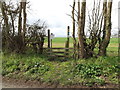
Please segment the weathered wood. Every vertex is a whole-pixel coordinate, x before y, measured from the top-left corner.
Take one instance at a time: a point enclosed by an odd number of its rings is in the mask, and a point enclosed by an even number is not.
[[[67,40],[65,44],[65,48],[69,48],[69,43],[70,31],[70,27],[68,25],[67,30]],[[69,52],[69,49],[65,49],[65,54],[66,56],[70,54],[66,52]]]
[[[64,53],[66,52],[61,52],[54,51],[50,52],[46,52],[49,53]]]
[[[50,30],[48,28],[48,48],[50,48]]]
[[[47,56],[54,57],[68,57],[70,56],[60,55],[49,55]]]
[[[72,48],[43,48],[46,49],[74,49]]]
[[[46,52],[49,53],[62,53],[60,54],[65,53],[73,53],[69,51],[70,52],[61,52],[53,51],[51,52]]]
[[[70,27],[68,25],[67,30],[67,35],[68,47],[69,49],[69,43],[70,31]]]
[[[52,47],[52,38],[51,40],[51,49]]]

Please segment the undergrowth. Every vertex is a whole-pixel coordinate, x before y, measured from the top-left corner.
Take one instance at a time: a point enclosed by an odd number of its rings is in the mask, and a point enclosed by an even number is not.
[[[15,78],[23,78],[27,80],[37,80],[42,82],[51,83],[55,83],[63,85],[69,85],[80,84],[89,86],[98,85],[104,85],[110,83],[114,84],[118,84],[118,73],[120,68],[119,61],[117,56],[104,57],[85,59],[87,60],[81,59],[83,60],[72,60],[72,59],[65,62],[55,61],[48,61],[48,59],[46,56],[37,54],[25,54],[27,55],[19,54],[4,54],[3,52],[2,57],[2,68],[3,66],[2,75],[5,76]]]

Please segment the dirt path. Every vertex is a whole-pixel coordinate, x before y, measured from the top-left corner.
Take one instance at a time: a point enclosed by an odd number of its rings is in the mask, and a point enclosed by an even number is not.
[[[62,87],[56,84],[51,85],[51,84],[42,83],[38,81],[29,81],[31,80],[27,81],[22,79],[14,79],[6,77],[2,77],[2,88],[62,88]]]
[[[2,88],[29,88],[31,87],[24,85],[26,84],[21,83],[16,80],[14,80],[7,78],[3,78],[2,83]]]
[[[21,79],[17,80],[19,79],[13,79],[6,77],[2,77],[2,88],[91,88],[89,87],[77,85],[71,86],[62,86],[55,84],[51,84],[53,85],[49,84],[41,83],[37,81],[28,81]],[[117,88],[118,86],[119,85],[115,85],[109,84],[110,85],[101,86],[97,87],[99,86],[94,86],[94,88]]]
[[[22,80],[13,79],[6,77],[2,77],[2,88],[44,88],[48,86],[48,85],[41,84],[40,82],[34,81],[28,81],[21,79]]]
[[[9,83],[2,83],[2,88],[28,88],[30,87],[26,87],[25,85],[13,85]]]

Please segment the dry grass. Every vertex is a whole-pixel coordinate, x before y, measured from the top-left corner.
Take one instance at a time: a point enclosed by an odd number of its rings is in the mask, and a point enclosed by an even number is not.
[[[111,43],[111,45],[110,43],[108,47],[118,47],[118,44],[116,43]]]
[[[63,47],[61,48],[65,47],[65,43],[54,43],[53,42],[52,47]],[[70,43],[70,47],[73,47],[73,45],[74,44]],[[46,44],[45,42],[44,47],[47,47],[47,43]]]
[[[61,48],[65,47],[65,43],[54,43],[53,42],[52,47],[63,47]],[[118,44],[116,43],[110,43],[108,47],[118,47]],[[74,44],[70,43],[70,47],[73,47],[73,45]],[[47,47],[47,43],[46,44],[45,42],[44,47]]]

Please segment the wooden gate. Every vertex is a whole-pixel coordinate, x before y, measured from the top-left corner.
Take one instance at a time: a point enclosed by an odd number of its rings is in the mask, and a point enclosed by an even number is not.
[[[71,58],[72,57],[72,53],[71,55],[73,48],[49,48],[47,54],[48,52],[48,56],[53,57],[58,57]]]
[[[52,42],[50,30],[48,30],[48,45],[47,52],[46,52],[49,57],[55,58],[58,57],[56,58],[61,57],[66,58],[70,58],[74,55],[71,54],[73,54],[73,50],[72,52],[73,48],[69,48],[69,44],[70,40],[69,41],[70,33],[70,29],[68,25],[67,30],[67,41],[65,43],[65,48],[52,48]]]

